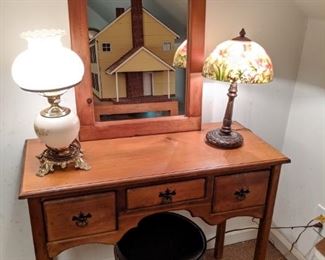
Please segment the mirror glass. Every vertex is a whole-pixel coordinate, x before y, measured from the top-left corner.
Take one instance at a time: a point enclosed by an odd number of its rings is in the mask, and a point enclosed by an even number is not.
[[[91,74],[94,99],[95,117],[96,121],[108,121],[143,118],[180,115],[184,114],[186,81],[186,72],[184,68],[178,68],[173,65],[174,54],[179,45],[186,39],[187,29],[187,20],[188,0],[88,0],[87,10],[88,14],[89,42],[91,65]]]

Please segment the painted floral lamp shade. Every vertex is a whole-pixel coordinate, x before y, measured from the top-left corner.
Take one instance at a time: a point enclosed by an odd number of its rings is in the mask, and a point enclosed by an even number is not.
[[[262,46],[244,36],[246,31],[242,30],[239,37],[220,43],[206,59],[203,68],[203,76],[210,79],[221,81],[242,83],[251,84],[259,84],[271,82],[273,78],[273,66],[270,58]]]
[[[179,68],[186,68],[187,56],[187,40],[185,40],[177,49],[175,53],[173,62],[173,66]]]
[[[223,121],[222,127],[220,128],[209,131],[206,136],[206,141],[210,144],[220,148],[230,149],[242,146],[244,141],[243,136],[238,132],[231,129],[234,100],[237,96],[237,86],[239,83],[254,84],[261,84],[270,82],[273,78],[273,66],[270,58],[262,47],[245,36],[245,30],[241,29],[239,37],[223,42],[217,46],[209,56],[205,60],[202,73],[204,77],[214,80],[221,81],[230,82],[230,86],[228,90],[228,101]]]

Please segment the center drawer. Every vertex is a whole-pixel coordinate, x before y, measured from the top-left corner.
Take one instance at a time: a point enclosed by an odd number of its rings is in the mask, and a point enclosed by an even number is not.
[[[116,230],[116,217],[115,192],[106,192],[108,193],[103,193],[92,195],[81,196],[63,199],[50,200],[44,202],[44,209],[47,231],[48,241],[52,241],[88,235]]]
[[[153,206],[191,200],[196,199],[203,198],[205,195],[205,181],[204,177],[199,179],[179,182],[175,182],[150,186],[128,189],[127,192],[127,205],[128,209],[133,209]]]

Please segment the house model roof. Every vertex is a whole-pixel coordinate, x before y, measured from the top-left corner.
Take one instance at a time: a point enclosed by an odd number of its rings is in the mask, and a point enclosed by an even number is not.
[[[106,72],[111,75],[117,72],[126,72],[147,71],[163,71],[170,70],[175,71],[175,69],[152,52],[146,48],[142,46],[142,47],[132,49],[124,55],[107,69]],[[144,59],[147,62],[143,62]]]
[[[90,43],[91,42],[99,36],[104,31],[108,28],[112,26],[112,25],[116,23],[124,16],[128,13],[131,12],[131,8],[128,8],[125,12],[116,18],[110,23],[107,25],[98,33],[92,38],[90,39]],[[147,10],[144,8],[142,8],[143,12],[144,12],[150,16],[156,21],[160,24],[170,32],[177,38],[181,38],[180,37],[177,33],[172,30],[166,25],[159,20],[154,16]]]

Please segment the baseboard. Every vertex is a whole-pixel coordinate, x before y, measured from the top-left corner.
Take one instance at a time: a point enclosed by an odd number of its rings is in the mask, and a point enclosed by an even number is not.
[[[284,255],[287,260],[304,260],[306,259],[302,253],[298,250],[295,247],[290,253],[289,251],[291,247],[291,243],[277,230],[272,229],[270,233],[269,240],[281,253],[283,255]]]
[[[269,238],[269,241],[285,256],[287,260],[304,260],[306,259],[302,253],[298,250],[295,247],[290,253],[289,251],[291,247],[291,243],[277,230],[271,230]],[[241,231],[233,232],[226,234],[225,239],[225,245],[233,244],[246,241],[249,240],[256,239],[257,235],[257,230],[243,230]],[[214,248],[214,246],[215,240],[213,240],[208,243],[207,248],[208,249]]]
[[[257,230],[241,230],[243,231],[239,231],[228,233],[225,236],[225,245],[233,244],[246,241],[249,240],[256,239],[257,235]],[[215,240],[213,240],[208,243],[207,248],[208,249],[214,248],[214,246]]]
[[[323,254],[322,254],[317,250],[316,249],[314,254],[316,259],[323,260],[325,260],[325,258]]]

